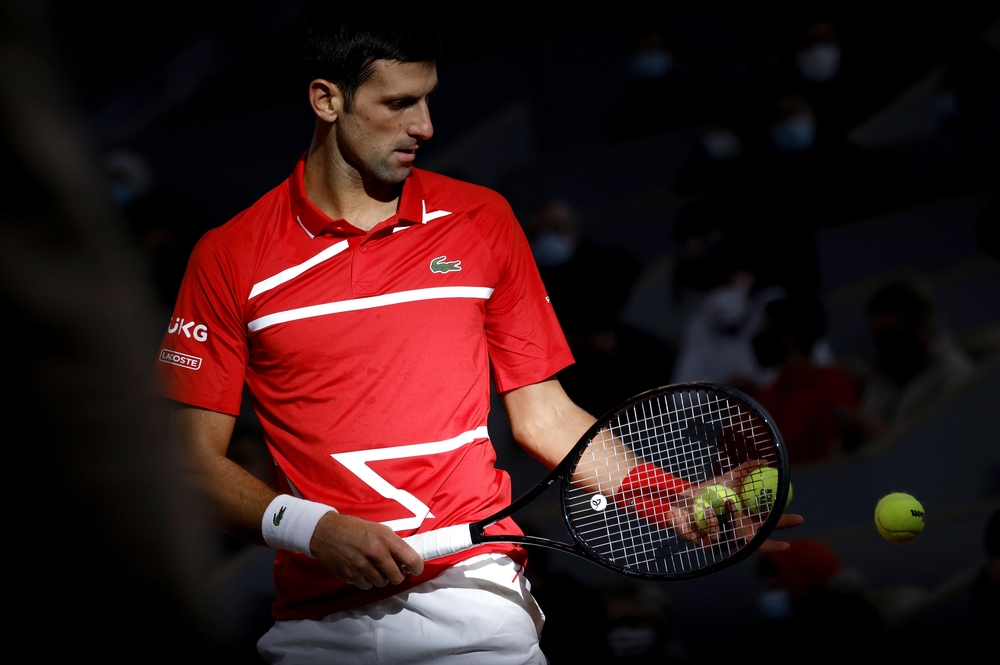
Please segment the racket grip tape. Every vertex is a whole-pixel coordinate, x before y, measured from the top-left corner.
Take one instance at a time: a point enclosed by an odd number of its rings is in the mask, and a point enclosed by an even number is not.
[[[425,561],[460,552],[473,546],[470,524],[459,524],[407,537],[402,539],[415,550],[421,557]]]

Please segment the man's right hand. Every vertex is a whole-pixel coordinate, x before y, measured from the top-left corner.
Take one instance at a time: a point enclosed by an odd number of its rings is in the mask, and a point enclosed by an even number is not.
[[[408,573],[418,575],[422,573],[424,565],[419,555],[389,528],[381,524],[330,511],[320,519],[310,542],[310,550],[329,573],[363,590],[402,583]]]

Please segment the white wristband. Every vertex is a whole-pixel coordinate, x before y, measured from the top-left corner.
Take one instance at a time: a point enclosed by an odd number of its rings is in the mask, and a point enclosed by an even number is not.
[[[261,529],[264,541],[272,548],[290,550],[311,556],[310,542],[318,522],[327,512],[336,511],[330,506],[286,495],[278,495],[269,505],[262,518]]]

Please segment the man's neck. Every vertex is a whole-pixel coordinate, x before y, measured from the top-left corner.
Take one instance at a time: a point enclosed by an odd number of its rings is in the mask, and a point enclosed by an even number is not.
[[[304,184],[307,198],[333,220],[341,219],[366,232],[395,214],[403,184],[389,185],[363,176],[353,167],[334,157],[328,145],[323,144],[313,145],[308,154],[304,172]]]

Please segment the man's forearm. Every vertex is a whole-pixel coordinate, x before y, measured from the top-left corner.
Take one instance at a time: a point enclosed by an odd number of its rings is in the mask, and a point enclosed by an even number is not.
[[[569,452],[596,419],[571,401],[557,380],[552,379],[514,390],[504,395],[505,406],[509,415],[514,438],[529,455],[550,469],[556,466]]]
[[[174,411],[172,418],[172,435],[182,453],[189,476],[204,500],[214,525],[224,532],[252,543],[264,545],[260,526],[263,512],[276,495],[271,488],[227,457],[226,453],[235,423],[235,417],[192,407],[179,405]]]

